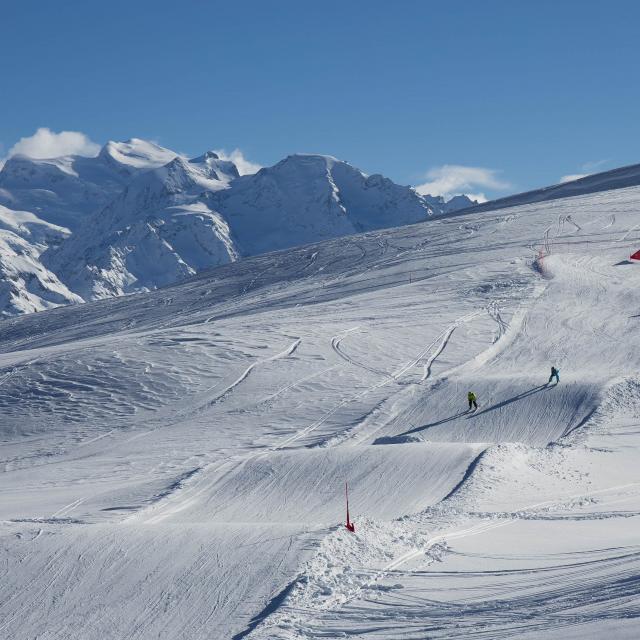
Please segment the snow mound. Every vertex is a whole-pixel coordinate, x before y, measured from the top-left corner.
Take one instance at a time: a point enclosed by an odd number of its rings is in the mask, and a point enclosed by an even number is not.
[[[282,609],[261,628],[257,637],[267,637],[274,626],[284,629],[291,628],[296,611],[329,611],[337,608],[357,596],[365,597],[369,593],[386,588],[378,582],[394,558],[423,549],[429,549],[429,532],[418,532],[403,522],[380,522],[367,518],[357,522],[355,533],[350,532],[344,527],[339,527],[323,538],[315,555],[303,568],[302,573],[284,603]],[[394,585],[391,589],[402,589],[402,585]],[[360,567],[368,567],[364,572]]]
[[[175,515],[181,522],[204,519],[208,522],[318,522],[333,523],[344,520],[344,482],[349,482],[352,515],[357,519],[361,514],[369,518],[388,519],[419,512],[448,494],[463,477],[482,447],[477,445],[454,446],[442,443],[428,447],[415,444],[386,451],[379,447],[353,447],[274,452],[234,465],[221,476],[217,465],[200,473],[190,482],[189,493],[201,494],[201,487],[209,487],[208,498],[194,509],[181,509],[174,513],[171,499],[149,511],[151,522],[172,521]]]

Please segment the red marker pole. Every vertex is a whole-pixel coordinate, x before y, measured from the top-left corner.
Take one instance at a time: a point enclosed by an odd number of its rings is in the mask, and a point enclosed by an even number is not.
[[[350,521],[349,505],[348,492],[348,486],[346,481],[345,483],[345,487],[346,507],[346,527],[350,532],[355,532],[355,524]]]

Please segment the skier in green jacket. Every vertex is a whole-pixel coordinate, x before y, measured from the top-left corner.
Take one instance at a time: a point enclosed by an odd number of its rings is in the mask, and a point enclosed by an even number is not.
[[[475,410],[478,408],[476,396],[472,391],[469,391],[467,395],[468,400],[469,404],[469,410],[473,409]]]

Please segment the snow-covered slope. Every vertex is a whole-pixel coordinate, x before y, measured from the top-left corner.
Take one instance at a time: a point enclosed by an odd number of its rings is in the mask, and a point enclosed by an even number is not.
[[[108,142],[95,158],[72,156],[41,160],[18,156],[11,157],[0,172],[0,201],[5,219],[25,220],[10,230],[33,245],[29,249],[34,258],[47,249],[38,268],[47,270],[84,301],[150,290],[182,280],[198,272],[248,256],[370,230],[420,222],[433,214],[449,213],[472,203],[464,195],[446,202],[441,198],[423,197],[409,187],[399,186],[380,175],[367,176],[348,164],[325,155],[295,155],[255,174],[240,177],[235,165],[210,152],[191,161],[145,140],[133,139],[126,142]],[[40,234],[37,239],[28,228],[44,231],[49,224],[48,235]],[[15,306],[6,313],[21,312]]]
[[[51,246],[58,244],[71,233],[67,229],[44,221],[34,214],[28,211],[12,210],[0,204],[0,229],[11,232],[20,237],[42,247]]]
[[[81,298],[72,292],[51,272],[44,267],[39,258],[39,251],[30,243],[14,233],[0,229],[0,315],[5,316],[42,311],[56,306],[82,302]]]
[[[50,159],[34,159],[18,155],[9,159],[0,172],[0,204],[12,209],[32,212],[43,220],[57,225],[74,229],[90,214],[98,210],[119,194],[127,183],[139,173],[165,164],[175,157],[175,153],[144,140],[133,139],[126,142],[108,142],[101,150],[97,157],[69,156]]]
[[[639,186],[502,210],[431,219],[420,224],[375,231],[239,260],[161,290],[8,319],[0,324],[0,636],[10,638],[199,638],[292,640],[330,638],[635,638],[640,612],[640,487],[638,480],[640,408],[640,267],[625,260],[639,246]],[[355,535],[345,529],[344,481],[349,485]],[[466,413],[466,391],[475,390],[481,407],[474,414]],[[560,367],[560,384],[546,385],[551,364]]]
[[[272,167],[263,169],[254,175],[244,176],[235,182],[231,191],[217,194],[213,199],[213,206],[223,212],[229,223],[242,255],[252,255],[369,230],[414,223],[425,220],[432,211],[421,196],[411,188],[399,186],[380,175],[367,176],[348,164],[328,156],[312,155],[292,155]]]
[[[236,257],[227,222],[207,205],[205,195],[227,187],[239,175],[234,164],[220,159],[212,152],[190,161],[177,157],[162,167],[143,173],[133,180],[113,202],[92,216],[63,244],[46,252],[42,258],[49,268],[60,275],[61,279],[86,300],[157,288],[184,279],[201,269],[227,263]]]
[[[603,191],[640,185],[640,164],[636,164],[586,176],[578,179],[498,199],[477,205],[471,203],[456,209],[466,209],[472,207],[474,211],[486,211],[552,200]]]
[[[30,212],[12,210],[0,205],[0,315],[5,316],[39,311],[63,304],[82,302],[79,296],[74,294],[51,272],[41,263],[40,254],[47,245],[54,246],[62,241],[70,233],[67,229],[45,222]]]
[[[85,222],[68,241],[46,253],[42,260],[74,291],[88,300],[155,288],[179,281],[204,269],[221,265],[243,257],[375,229],[422,221],[432,212],[422,197],[409,187],[402,187],[379,175],[366,176],[348,164],[326,156],[303,155],[291,156],[273,167],[260,170],[257,174],[240,177],[235,165],[208,151],[204,156],[188,161],[178,157],[165,166],[148,172],[134,179],[116,200]]]

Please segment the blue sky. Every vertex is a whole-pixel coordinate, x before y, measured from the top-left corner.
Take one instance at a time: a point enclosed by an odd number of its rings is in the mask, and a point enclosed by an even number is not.
[[[268,166],[291,152],[323,152],[347,160],[368,173],[380,172],[403,184],[427,184],[443,192],[465,191],[495,196],[556,182],[562,177],[639,162],[640,101],[638,25],[640,21],[639,3],[622,0],[572,2],[484,0],[382,2],[376,0],[240,2],[137,0],[73,0],[62,3],[23,0],[3,4],[0,30],[3,52],[0,63],[0,156],[7,155],[21,138],[31,136],[41,126],[56,132],[78,131],[100,145],[109,139],[146,138],[193,156],[207,149],[240,149],[250,161]]]

